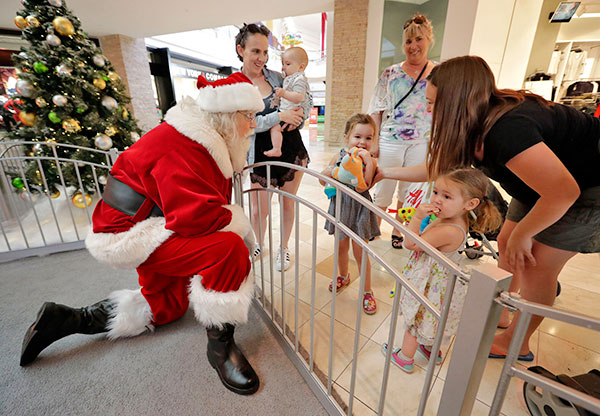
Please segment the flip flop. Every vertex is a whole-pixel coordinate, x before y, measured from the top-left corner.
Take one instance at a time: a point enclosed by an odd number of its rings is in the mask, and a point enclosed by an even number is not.
[[[529,353],[524,355],[518,355],[518,360],[520,361],[531,362],[534,360],[534,356],[533,352],[529,351]],[[504,359],[506,358],[506,354],[496,354],[490,353],[488,357],[488,358],[497,359]]]

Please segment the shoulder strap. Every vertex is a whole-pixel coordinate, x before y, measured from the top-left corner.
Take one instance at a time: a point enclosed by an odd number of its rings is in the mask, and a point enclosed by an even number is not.
[[[396,109],[409,95],[414,89],[421,78],[426,69],[428,65],[429,61],[426,62],[426,63],[411,87],[407,93],[401,98],[393,108],[394,109]]]

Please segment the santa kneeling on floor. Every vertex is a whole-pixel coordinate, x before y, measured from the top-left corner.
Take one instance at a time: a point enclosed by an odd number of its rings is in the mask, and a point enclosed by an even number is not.
[[[87,249],[98,260],[119,268],[136,268],[141,289],[114,291],[108,298],[91,306],[77,309],[51,302],[45,302],[25,336],[20,362],[21,366],[29,365],[50,344],[71,334],[93,334],[106,332],[110,339],[133,336],[180,318],[191,304],[197,320],[207,328],[208,340],[207,357],[226,387],[239,394],[252,394],[258,390],[259,378],[233,340],[234,326],[246,322],[253,293],[253,282],[248,277],[250,269],[249,253],[254,251],[255,238],[250,224],[241,207],[231,203],[233,173],[241,171],[245,163],[251,134],[256,126],[254,115],[264,107],[260,93],[243,73],[235,73],[227,78],[210,83],[200,76],[198,80],[199,95],[196,101],[188,97],[167,112],[165,122],[152,130],[119,156],[110,173],[103,195],[93,214],[93,228],[86,240]]]

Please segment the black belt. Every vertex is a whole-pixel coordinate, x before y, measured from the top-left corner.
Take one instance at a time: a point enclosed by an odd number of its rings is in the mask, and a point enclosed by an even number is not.
[[[104,202],[113,208],[132,217],[135,216],[138,211],[147,198],[147,197],[135,191],[124,183],[118,180],[109,174],[107,180],[102,197]],[[155,203],[148,216],[149,217],[160,217],[164,216],[163,212]]]

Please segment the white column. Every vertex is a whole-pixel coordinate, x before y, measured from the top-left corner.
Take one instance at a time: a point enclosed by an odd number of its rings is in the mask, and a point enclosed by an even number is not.
[[[378,80],[382,33],[384,5],[385,0],[370,0],[369,4],[365,62],[364,73],[363,92],[362,111],[366,112],[375,87]]]

